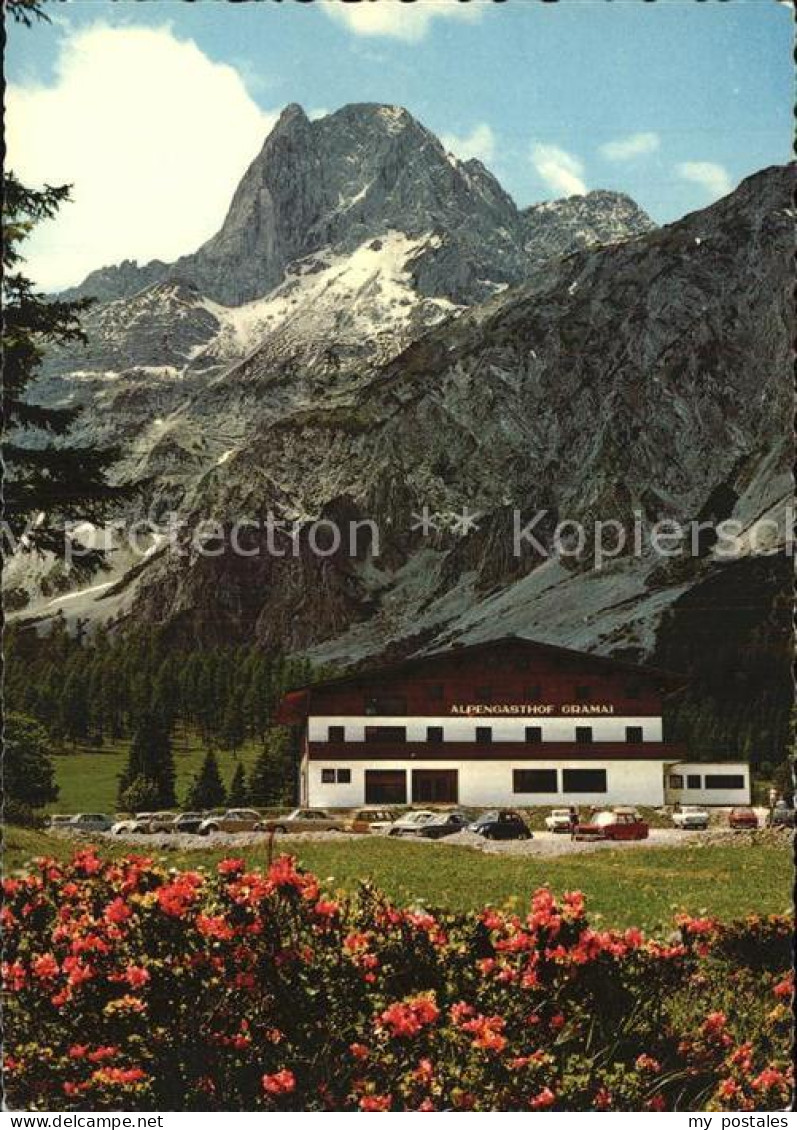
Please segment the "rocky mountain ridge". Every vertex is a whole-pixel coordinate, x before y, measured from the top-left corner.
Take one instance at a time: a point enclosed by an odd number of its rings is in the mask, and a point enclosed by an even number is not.
[[[394,107],[350,107],[316,123],[290,108],[244,179],[219,237],[175,266],[148,265],[142,277],[127,263],[103,278],[126,293],[90,312],[88,350],[53,356],[36,394],[50,402],[82,403],[81,439],[121,443],[120,478],[141,482],[151,515],[179,514],[186,541],[207,517],[275,516],[295,533],[278,538],[283,557],[268,551],[263,533],[250,535],[254,556],[169,554],[157,537],[133,569],[125,552],[112,553],[112,571],[87,590],[54,594],[40,579],[21,615],[163,625],[186,646],[236,639],[297,651],[340,665],[515,632],[567,645],[637,658],[677,653],[689,630],[676,626],[692,592],[722,592],[727,565],[709,543],[686,561],[625,553],[595,569],[588,544],[580,558],[512,546],[513,522],[546,511],[538,532],[548,552],[557,520],[614,521],[629,533],[638,514],[644,532],[660,519],[733,518],[741,524],[743,545],[736,578],[755,560],[751,538],[772,520],[765,545],[775,550],[785,538],[785,506],[790,497],[791,169],[766,169],[714,206],[656,231],[628,198],[600,192],[520,211],[481,165],[451,159],[428,131]],[[321,558],[310,550],[308,528],[318,520],[375,521],[380,535]],[[425,506],[436,518],[432,530],[417,529]],[[472,526],[454,526],[464,509],[477,516]],[[767,576],[761,599],[771,603],[774,580]]]
[[[220,231],[198,250],[170,265],[156,260],[140,266],[130,261],[91,273],[81,285],[64,293],[67,298],[91,294],[104,301],[131,296],[146,287],[174,276],[190,282],[210,299],[235,307],[262,297],[284,281],[290,263],[329,247],[348,254],[364,242],[396,229],[413,239],[434,232],[441,240],[416,267],[416,285],[421,294],[467,304],[487,297],[499,287],[520,281],[534,262],[595,242],[624,238],[653,228],[649,217],[627,197],[617,193],[598,192],[520,211],[492,174],[476,159],[461,161],[447,152],[437,138],[402,107],[355,103],[317,120],[310,120],[299,105],[288,105],[238,186]]]

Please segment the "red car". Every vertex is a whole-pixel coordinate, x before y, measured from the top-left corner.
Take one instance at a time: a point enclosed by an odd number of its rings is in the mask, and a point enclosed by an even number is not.
[[[730,828],[739,830],[744,829],[757,829],[759,825],[758,819],[754,811],[749,808],[733,808],[729,815],[728,822]]]
[[[640,840],[649,837],[649,825],[632,809],[618,809],[613,811],[607,810],[598,813],[585,822],[577,823],[575,831],[575,838],[581,840]]]

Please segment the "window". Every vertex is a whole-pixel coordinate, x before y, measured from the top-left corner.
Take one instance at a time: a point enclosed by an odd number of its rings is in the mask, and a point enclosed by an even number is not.
[[[557,771],[553,769],[525,769],[513,771],[513,793],[557,793]]]
[[[492,727],[476,727],[475,734],[475,740],[479,743],[492,743]]]
[[[566,793],[605,793],[607,789],[607,772],[603,769],[563,769],[562,791]]]
[[[412,795],[413,803],[458,803],[458,770],[412,770]]]
[[[444,728],[441,726],[428,726],[426,733],[426,739],[428,743],[439,744],[444,741]]]
[[[691,775],[687,775],[687,789],[701,789],[701,775],[689,774]]]
[[[575,728],[575,739],[577,743],[584,744],[588,744],[592,742],[593,738],[593,728],[590,726],[581,726]]]
[[[407,793],[406,772],[402,770],[365,770],[365,802],[369,805],[404,805],[407,801]]]
[[[630,743],[638,743],[643,741],[643,727],[639,726],[626,726],[626,741]]]
[[[745,779],[743,775],[727,774],[720,774],[718,775],[706,775],[705,780],[705,787],[708,789],[725,789],[729,790],[740,789],[744,789],[745,785]]]
[[[333,742],[341,742],[345,741],[345,726],[328,726],[328,741]]]
[[[577,685],[575,688],[575,698],[577,702],[585,702],[590,700],[591,696],[591,687],[586,685]]]
[[[528,743],[540,743],[542,740],[542,728],[539,726],[530,726],[525,728],[525,741]]]
[[[684,785],[684,777],[680,774],[670,774],[669,776],[668,783],[670,788],[678,790],[683,789]]]
[[[537,701],[541,699],[542,695],[542,689],[540,683],[527,686],[524,690],[524,697],[526,701]]]
[[[427,695],[429,699],[437,701],[444,699],[444,684],[430,684],[427,688]]]
[[[364,714],[373,716],[377,715],[398,716],[407,714],[407,699],[403,695],[377,694],[365,698]]]
[[[402,743],[406,742],[406,728],[398,726],[365,726],[365,742],[387,742]]]
[[[323,784],[347,784],[351,783],[351,770],[347,768],[343,769],[323,768],[321,771],[321,779]]]
[[[488,703],[492,701],[492,687],[489,685],[480,685],[475,688],[475,700],[478,702]]]

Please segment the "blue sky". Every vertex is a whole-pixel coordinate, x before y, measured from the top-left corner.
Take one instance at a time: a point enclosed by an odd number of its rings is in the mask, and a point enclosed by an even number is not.
[[[760,167],[789,160],[792,131],[791,10],[775,0],[656,0],[562,0],[558,3],[434,0],[412,4],[383,0],[227,4],[218,2],[73,0],[56,8],[56,24],[27,31],[11,28],[8,51],[10,161],[31,179],[69,178],[75,185],[74,217],[56,220],[33,244],[31,258],[46,285],[67,284],[93,260],[180,254],[219,226],[230,193],[280,109],[293,100],[316,114],[355,100],[404,104],[461,156],[480,155],[521,205],[598,187],[627,191],[661,223],[706,205]],[[86,234],[101,207],[108,212],[105,234]]]

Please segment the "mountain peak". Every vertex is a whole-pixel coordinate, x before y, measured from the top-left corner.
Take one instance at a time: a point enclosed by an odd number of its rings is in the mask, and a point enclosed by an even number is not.
[[[227,305],[239,305],[262,297],[282,282],[293,262],[326,249],[337,255],[349,255],[367,239],[380,239],[393,230],[415,240],[436,231],[444,238],[415,268],[416,285],[425,296],[445,298],[464,305],[488,297],[495,289],[521,281],[528,273],[530,255],[537,258],[601,240],[605,228],[610,239],[622,238],[626,221],[632,235],[652,225],[627,197],[594,194],[521,212],[493,175],[478,159],[452,160],[437,137],[402,106],[386,103],[352,103],[313,121],[297,102],[287,105],[237,187],[221,229],[197,251],[170,265],[155,262],[144,268],[96,271],[74,294],[96,293],[105,299],[128,295],[174,274],[193,283],[210,298]],[[539,229],[553,226],[567,232],[567,238],[540,238]],[[610,222],[603,223],[600,212],[611,212]]]

